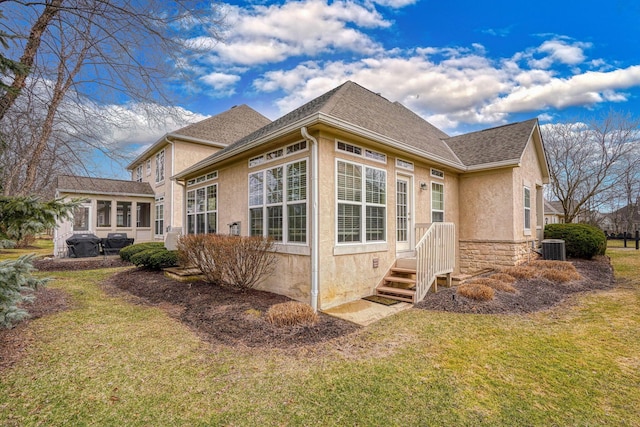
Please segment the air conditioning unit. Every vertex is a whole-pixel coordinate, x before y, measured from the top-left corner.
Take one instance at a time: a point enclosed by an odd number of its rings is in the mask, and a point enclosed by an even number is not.
[[[546,239],[542,241],[542,246],[543,258],[546,260],[555,260],[564,261],[566,260],[566,256],[565,241],[558,239]]]

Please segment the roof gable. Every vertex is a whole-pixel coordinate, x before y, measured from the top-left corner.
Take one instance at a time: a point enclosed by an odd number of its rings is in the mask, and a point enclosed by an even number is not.
[[[87,177],[66,175],[58,175],[56,187],[58,192],[63,193],[94,194],[117,195],[144,196],[154,197],[154,192],[149,183],[145,182]]]
[[[167,138],[181,139],[201,144],[224,147],[234,142],[248,134],[270,123],[270,120],[247,105],[243,104],[198,122],[188,125],[173,132],[166,134],[140,154],[126,168],[132,169],[151,154],[167,144]]]
[[[368,132],[414,148],[443,161],[464,167],[453,151],[442,141],[449,136],[399,103],[394,103],[349,80],[343,84],[325,93],[210,156],[182,172],[178,176],[186,175],[213,164],[219,160],[239,153],[256,143],[307,119],[316,118],[320,120],[337,119]]]
[[[534,130],[537,125],[537,119],[531,119],[526,121],[510,124],[452,137],[444,140],[466,166],[475,166],[511,162],[515,163],[519,162]]]

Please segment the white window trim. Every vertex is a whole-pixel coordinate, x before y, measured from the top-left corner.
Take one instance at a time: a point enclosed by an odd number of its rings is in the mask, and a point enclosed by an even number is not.
[[[219,192],[218,183],[216,182],[196,188],[192,188],[186,191],[186,201],[187,203],[185,207],[186,219],[185,227],[184,228],[185,234],[191,234],[188,229],[189,219],[190,216],[197,218],[197,214],[204,214],[205,222],[205,227],[207,227],[207,215],[211,213],[216,213],[215,232],[216,234],[220,233],[219,224]],[[205,197],[204,202],[205,204],[203,212],[197,212],[189,213],[188,208],[189,193],[194,192],[194,195],[196,195],[198,190],[204,189]],[[213,210],[207,210],[207,193],[209,187],[215,187],[216,195],[216,208]],[[197,232],[192,234],[210,234],[208,233],[199,233]],[[196,226],[198,222],[194,222],[194,229]]]
[[[396,158],[396,167],[400,169],[411,171],[414,171],[414,163],[407,160]]]
[[[154,236],[156,238],[164,238],[164,233],[165,225],[164,227],[165,215],[165,210],[164,195],[158,195],[155,197],[154,212],[153,210],[154,216],[153,224]],[[163,215],[162,222],[163,220],[163,225],[161,229],[162,234],[156,234],[158,218],[157,215],[158,210],[157,209],[160,204],[163,208]]]
[[[531,215],[531,188],[525,184],[523,187],[523,223],[524,235],[530,236],[532,233],[531,224],[532,220]],[[527,191],[529,194],[529,207],[526,206],[526,195]],[[529,226],[527,229],[526,221],[527,211],[529,215]]]
[[[252,171],[247,174],[247,235],[251,235],[251,208],[263,207],[263,237],[268,237],[268,228],[266,225],[268,218],[266,214],[266,208],[270,206],[283,206],[282,235],[283,241],[273,241],[274,246],[277,246],[277,252],[293,254],[310,255],[310,250],[305,248],[309,248],[311,235],[310,234],[310,211],[309,202],[310,190],[309,185],[310,181],[309,158],[305,157],[295,159],[285,163],[275,164],[270,165],[262,169]],[[251,191],[250,184],[250,176],[256,174],[262,174],[265,178],[267,170],[273,169],[279,167],[283,167],[283,184],[282,191],[283,193],[282,202],[278,203],[267,203],[265,182],[263,178],[263,193],[262,197],[263,201],[260,206],[250,204]],[[287,175],[286,170],[288,165],[301,162],[306,162],[306,196],[305,200],[287,201]],[[288,241],[289,226],[288,215],[288,205],[301,204],[304,203],[306,206],[305,230],[306,230],[305,242],[292,242]]]
[[[155,183],[158,184],[164,183],[165,179],[166,171],[166,153],[164,149],[156,153],[155,156],[156,170]],[[159,173],[159,169],[160,171],[159,164],[160,164],[159,160],[158,160],[161,155],[162,159],[162,175],[160,178]]]
[[[444,171],[434,168],[430,168],[430,173],[431,177],[442,179],[444,179]]]
[[[388,190],[388,172],[386,169],[374,167],[369,165],[348,160],[341,158],[335,158],[334,189],[334,207],[335,217],[334,230],[335,234],[334,255],[357,253],[362,253],[384,251],[388,250],[388,235],[389,231],[388,220],[388,201],[389,197]],[[361,209],[361,242],[339,242],[338,239],[338,205],[341,203],[338,197],[338,181],[337,177],[338,171],[338,162],[343,162],[362,167],[362,199],[360,203]],[[366,208],[368,205],[375,206],[383,206],[378,204],[367,204],[366,199],[366,170],[367,168],[385,172],[385,221],[384,240],[367,242],[366,237]],[[345,202],[352,204],[358,204],[355,202]]]
[[[300,153],[303,153],[309,150],[309,144],[304,140],[300,140],[295,142],[273,150],[261,154],[250,158],[247,162],[249,168],[253,168],[277,161],[282,161],[282,160]],[[305,147],[290,153],[287,152],[289,148],[301,143],[305,143]],[[280,151],[281,150],[283,155],[269,159],[266,157],[270,154]]]
[[[430,219],[433,223],[433,212],[442,212],[443,222],[445,222],[446,218],[446,201],[445,186],[444,182],[435,181],[431,181],[430,192]],[[443,204],[443,210],[438,209],[434,209],[433,204],[433,185],[436,184],[442,186]]]
[[[387,164],[388,158],[386,154],[379,151],[368,148],[365,148],[359,145],[347,142],[336,138],[334,148],[335,152],[344,154],[368,160],[382,164]],[[340,149],[339,146],[340,143],[360,149],[360,153],[355,153],[348,151]],[[374,156],[367,155],[367,153],[371,153],[373,155],[380,155],[385,159],[379,159]]]

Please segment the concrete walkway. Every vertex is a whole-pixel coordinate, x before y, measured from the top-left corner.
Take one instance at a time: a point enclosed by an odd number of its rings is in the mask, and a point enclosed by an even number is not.
[[[402,302],[389,306],[384,305],[361,299],[358,299],[323,311],[323,313],[335,317],[363,326],[369,325],[376,321],[412,307],[412,304]]]

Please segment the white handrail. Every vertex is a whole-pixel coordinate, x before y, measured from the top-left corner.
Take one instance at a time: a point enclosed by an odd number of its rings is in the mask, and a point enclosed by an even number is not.
[[[431,224],[416,246],[416,259],[417,263],[416,276],[416,293],[414,298],[414,302],[418,302],[423,299],[438,275],[447,274],[453,272],[455,265],[455,225],[451,223],[436,222]]]

